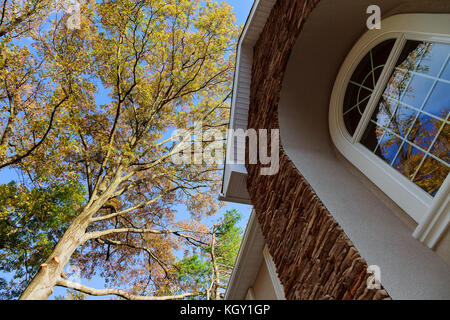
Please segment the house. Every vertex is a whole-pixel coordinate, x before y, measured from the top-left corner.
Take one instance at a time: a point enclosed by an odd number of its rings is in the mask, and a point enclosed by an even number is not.
[[[220,200],[254,205],[226,295],[227,299],[450,299],[450,176],[449,120],[450,108],[450,1],[441,0],[256,0],[239,41],[230,122],[230,129],[279,130],[279,165],[275,174],[261,174],[264,163],[237,163],[227,160]],[[227,157],[249,154],[249,145],[232,143],[227,142]],[[376,23],[379,8],[380,26]],[[270,143],[277,142],[274,134]]]

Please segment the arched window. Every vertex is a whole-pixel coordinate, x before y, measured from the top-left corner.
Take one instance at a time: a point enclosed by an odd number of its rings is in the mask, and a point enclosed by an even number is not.
[[[390,17],[382,21],[381,29],[368,31],[355,45],[346,58],[336,80],[330,104],[330,130],[334,143],[343,155],[358,168],[419,224],[419,228],[443,229],[450,221],[449,205],[450,179],[450,70],[450,14],[406,14]],[[440,236],[429,232],[429,236]]]

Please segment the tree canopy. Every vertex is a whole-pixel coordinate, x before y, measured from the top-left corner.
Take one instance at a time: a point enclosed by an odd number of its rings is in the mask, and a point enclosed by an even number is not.
[[[186,141],[178,141],[171,135],[176,128],[192,132],[194,123],[202,122],[205,127],[225,130],[228,123],[230,94],[238,29],[230,6],[215,1],[163,0],[78,1],[79,18],[76,28],[68,27],[74,13],[50,1],[30,0],[2,0],[0,7],[0,168],[14,167],[26,177],[20,183],[1,186],[1,239],[2,269],[15,273],[13,283],[0,283],[10,296],[25,299],[46,299],[57,285],[94,295],[114,294],[126,299],[168,299],[195,296],[199,293],[182,290],[177,279],[177,252],[187,247],[204,248],[211,232],[200,220],[215,213],[220,205],[215,198],[220,182],[220,164],[199,162],[175,163],[172,158]],[[85,277],[103,276],[109,288],[93,289],[71,281],[65,270],[67,264],[79,266]],[[191,216],[183,220],[177,219],[177,206],[186,206]],[[229,260],[218,245],[217,257]]]

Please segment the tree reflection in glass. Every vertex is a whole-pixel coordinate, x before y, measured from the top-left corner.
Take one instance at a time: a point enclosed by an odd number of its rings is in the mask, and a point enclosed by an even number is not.
[[[407,41],[383,93],[360,142],[401,173],[431,195],[435,195],[448,173],[450,164],[449,154],[450,150],[449,141],[450,83],[450,45],[445,44],[415,41]]]

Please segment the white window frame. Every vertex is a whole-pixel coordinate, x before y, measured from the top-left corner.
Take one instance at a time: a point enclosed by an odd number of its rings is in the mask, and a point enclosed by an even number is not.
[[[412,235],[433,248],[446,230],[450,222],[449,196],[450,192],[450,173],[446,178],[436,195],[433,197],[423,190],[362,145],[359,141],[384,90],[399,56],[407,40],[417,40],[446,43],[450,43],[450,14],[402,14],[386,18],[381,23],[381,28],[368,31],[359,39],[347,56],[340,69],[333,88],[330,103],[329,122],[330,134],[337,149],[389,197],[417,222],[418,226]],[[343,103],[349,81],[356,68],[365,55],[377,45],[386,40],[396,38],[396,41],[384,68],[353,137],[347,131],[343,117]]]

